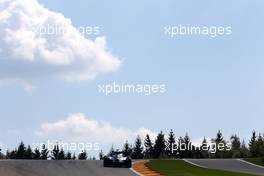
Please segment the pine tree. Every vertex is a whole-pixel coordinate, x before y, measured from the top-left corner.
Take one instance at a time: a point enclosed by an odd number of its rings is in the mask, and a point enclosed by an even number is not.
[[[249,157],[249,151],[247,147],[246,148],[246,144],[244,140],[243,139],[241,146],[240,153],[241,151],[241,158],[245,158]]]
[[[154,157],[157,158],[163,157],[165,153],[166,144],[165,143],[165,138],[163,133],[162,131],[157,135],[157,139],[155,140],[154,151]]]
[[[37,148],[35,148],[34,151],[33,155],[33,159],[38,160],[41,158],[41,154],[39,149]]]
[[[26,149],[25,145],[24,144],[22,140],[18,147],[16,154],[15,159],[25,159]]]
[[[4,157],[2,153],[2,149],[0,147],[0,159],[3,159]]]
[[[215,139],[211,140],[217,145],[213,146],[216,148],[214,148],[215,152],[214,156],[217,158],[223,158],[224,156],[224,150],[221,149],[220,151],[219,144],[221,144],[225,145],[225,142],[222,134],[220,130],[218,130],[217,134]]]
[[[33,153],[31,148],[28,144],[27,150],[26,148],[24,159],[33,159]]]
[[[66,158],[66,157],[65,153],[63,149],[60,149],[58,156],[58,160],[65,160]]]
[[[108,154],[112,154],[115,150],[113,144],[110,149]]]
[[[183,140],[186,147],[186,150],[183,151],[184,155],[184,158],[192,158],[192,144],[189,136],[187,132]]]
[[[87,160],[87,156],[88,158],[86,151],[82,151],[78,156],[78,159],[81,160]]]
[[[71,160],[72,159],[72,155],[70,151],[68,151],[66,155],[66,158],[64,159]]]
[[[51,153],[52,153],[52,159],[54,160],[58,160],[59,159],[59,155],[60,151],[58,144],[54,145],[54,147]]]
[[[104,154],[102,150],[100,150],[99,157],[100,160],[103,160],[104,156]]]
[[[149,134],[147,134],[144,142],[145,150],[145,158],[147,158],[148,159],[153,157],[154,147],[153,149],[153,144],[150,138]]]
[[[17,156],[17,149],[13,150],[11,152],[7,151],[7,158],[10,159],[18,159]]]
[[[201,154],[201,158],[209,158],[209,152],[210,148],[207,141],[205,137],[204,138],[202,142],[202,145],[200,147]]]
[[[49,152],[44,143],[42,146],[42,147],[40,159],[45,160],[49,159],[48,158],[48,154]]]
[[[251,141],[250,139],[249,146],[250,156],[253,157],[257,157],[256,142],[257,140],[256,133],[254,130],[252,133]]]
[[[241,156],[241,143],[239,137],[236,135],[232,135],[230,139],[231,139],[232,149],[230,152],[231,152],[231,157],[234,158],[240,158]]]
[[[134,148],[133,146],[132,158],[135,159],[142,159],[143,157],[143,152],[142,154],[143,150],[142,143],[140,136],[137,136],[136,140],[135,141]]]
[[[172,130],[172,128],[169,134],[168,141],[169,151],[168,149],[167,154],[169,158],[173,156],[174,154],[174,150],[173,150],[175,143],[175,136]]]
[[[185,145],[184,139],[180,136],[178,140],[178,147],[179,145],[178,150],[178,157],[180,158],[184,158],[185,154],[185,151],[181,148],[185,148],[184,144]]]
[[[260,133],[256,142],[256,147],[257,157],[263,157],[264,155],[264,140],[261,134]]]
[[[122,153],[123,151],[123,155],[124,157],[131,156],[132,152],[132,148],[128,142],[127,140],[124,145],[123,149]]]
[[[76,155],[77,154],[73,153],[72,160],[76,160]]]

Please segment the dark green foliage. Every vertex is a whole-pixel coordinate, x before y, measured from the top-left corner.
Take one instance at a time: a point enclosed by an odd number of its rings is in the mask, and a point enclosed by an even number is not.
[[[151,158],[153,157],[154,149],[153,144],[151,140],[149,135],[147,134],[144,142],[145,150],[145,158],[148,158],[146,159]]]
[[[209,148],[208,143],[205,137],[204,137],[203,141],[202,141],[200,153],[200,158],[209,158],[209,154],[210,146]]]
[[[42,146],[42,147],[40,159],[45,160],[49,159],[48,158],[49,151],[48,150],[45,145],[44,143]]]
[[[76,160],[76,155],[77,154],[73,153],[72,160]]]
[[[257,153],[256,142],[257,136],[256,138],[256,133],[254,130],[252,133],[251,141],[250,139],[249,146],[250,156],[253,157],[257,157]]]
[[[54,147],[51,153],[52,154],[52,158],[51,156],[52,160],[58,160],[60,156],[59,157],[60,150],[58,144],[54,145]]]
[[[192,158],[193,155],[192,150],[192,144],[189,136],[187,132],[183,140],[186,147],[186,150],[183,151],[184,158]]]
[[[2,149],[0,147],[0,159],[3,159],[5,157],[3,153],[2,154]]]
[[[100,150],[99,157],[100,160],[103,160],[104,156],[104,154],[102,150]]]
[[[58,156],[58,160],[63,160],[67,159],[66,156],[66,155],[63,149],[60,149]]]
[[[132,158],[135,159],[142,159],[143,157],[143,150],[141,138],[138,136],[136,137],[138,138],[136,138],[132,153]]]
[[[25,159],[26,155],[25,157],[26,153],[26,148],[22,140],[21,143],[20,143],[16,152],[16,156],[15,159]]]
[[[28,146],[26,150],[24,155],[24,159],[33,159],[33,154],[32,150],[30,146]]]
[[[81,160],[87,160],[88,155],[87,155],[86,151],[82,151],[78,156],[78,159]]]
[[[129,141],[126,141],[123,147],[123,151],[121,152],[123,152],[123,156],[127,157],[125,156],[131,156],[132,152],[132,148],[128,142]]]
[[[264,155],[264,140],[262,135],[260,133],[256,142],[256,151],[257,157],[263,157]]]
[[[68,151],[66,155],[66,159],[68,160],[72,160],[72,156],[71,152]]]
[[[165,139],[163,132],[161,131],[157,136],[156,141],[155,139],[154,150],[154,158],[159,158],[164,156],[165,152],[166,145],[165,142],[166,142]]]
[[[35,148],[33,155],[33,159],[37,159],[35,160],[41,159],[41,154],[39,149],[37,148]]]
[[[212,155],[214,158],[224,158],[225,156],[225,150],[220,150],[219,147],[215,147],[218,146],[219,146],[220,142],[222,144],[226,144],[226,142],[225,142],[222,134],[220,130],[218,130],[217,134],[215,139],[212,139],[212,143],[213,142],[217,145],[213,146],[216,148],[214,148],[216,152]]]
[[[176,140],[175,142],[175,136],[172,129],[171,130],[168,136],[168,141],[167,142],[168,148],[167,152],[166,152],[169,158],[174,157],[172,156],[176,155],[173,150]]]

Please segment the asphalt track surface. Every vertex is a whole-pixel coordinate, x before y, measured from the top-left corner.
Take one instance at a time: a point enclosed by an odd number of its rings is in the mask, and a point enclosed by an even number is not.
[[[186,159],[186,161],[202,167],[206,167],[206,168],[222,170],[239,172],[243,173],[247,173],[255,175],[259,175],[264,176],[264,167],[260,167],[244,162],[240,160],[234,159]]]
[[[102,161],[66,161],[68,160],[62,161],[55,161],[33,160],[2,160],[0,163],[0,176],[137,176],[130,169],[126,168],[118,168],[106,167],[108,168],[103,167]]]

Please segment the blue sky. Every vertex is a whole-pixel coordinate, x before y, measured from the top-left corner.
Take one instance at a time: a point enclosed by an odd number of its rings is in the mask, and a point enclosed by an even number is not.
[[[99,26],[102,35],[106,37],[108,49],[123,60],[121,68],[113,73],[100,74],[94,80],[70,82],[45,78],[34,78],[35,89],[31,92],[26,92],[18,86],[12,86],[0,87],[0,103],[1,107],[0,116],[2,133],[0,141],[7,146],[13,146],[21,139],[31,142],[37,139],[33,134],[43,122],[55,122],[63,119],[72,113],[81,112],[93,119],[106,121],[117,127],[122,127],[134,130],[144,127],[154,131],[174,129],[177,136],[182,135],[188,132],[192,138],[200,138],[204,136],[214,136],[219,128],[228,137],[235,132],[242,138],[248,138],[253,128],[263,133],[264,97],[263,90],[264,86],[263,81],[264,74],[263,47],[264,36],[263,32],[264,2],[247,0],[238,2],[225,0],[221,1],[178,1],[168,0],[155,2],[148,0],[143,1],[135,0],[122,1],[90,0],[61,1],[57,0],[40,0],[39,2],[52,11],[60,12],[70,19],[75,26]],[[108,96],[98,93],[98,84],[107,84],[114,81],[118,83],[147,84],[166,84],[167,93],[148,96],[129,94],[117,94]],[[185,36],[173,38],[164,35],[164,26],[172,25],[187,24],[202,26],[232,26],[232,35],[213,38],[206,36]],[[13,133],[9,130],[18,132]]]

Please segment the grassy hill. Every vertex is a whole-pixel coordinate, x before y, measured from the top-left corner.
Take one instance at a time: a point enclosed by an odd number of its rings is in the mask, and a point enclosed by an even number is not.
[[[224,171],[215,170],[209,169],[205,169],[191,165],[182,160],[151,160],[148,164],[147,162],[147,166],[153,170],[167,176],[252,176],[254,175],[239,173]]]

